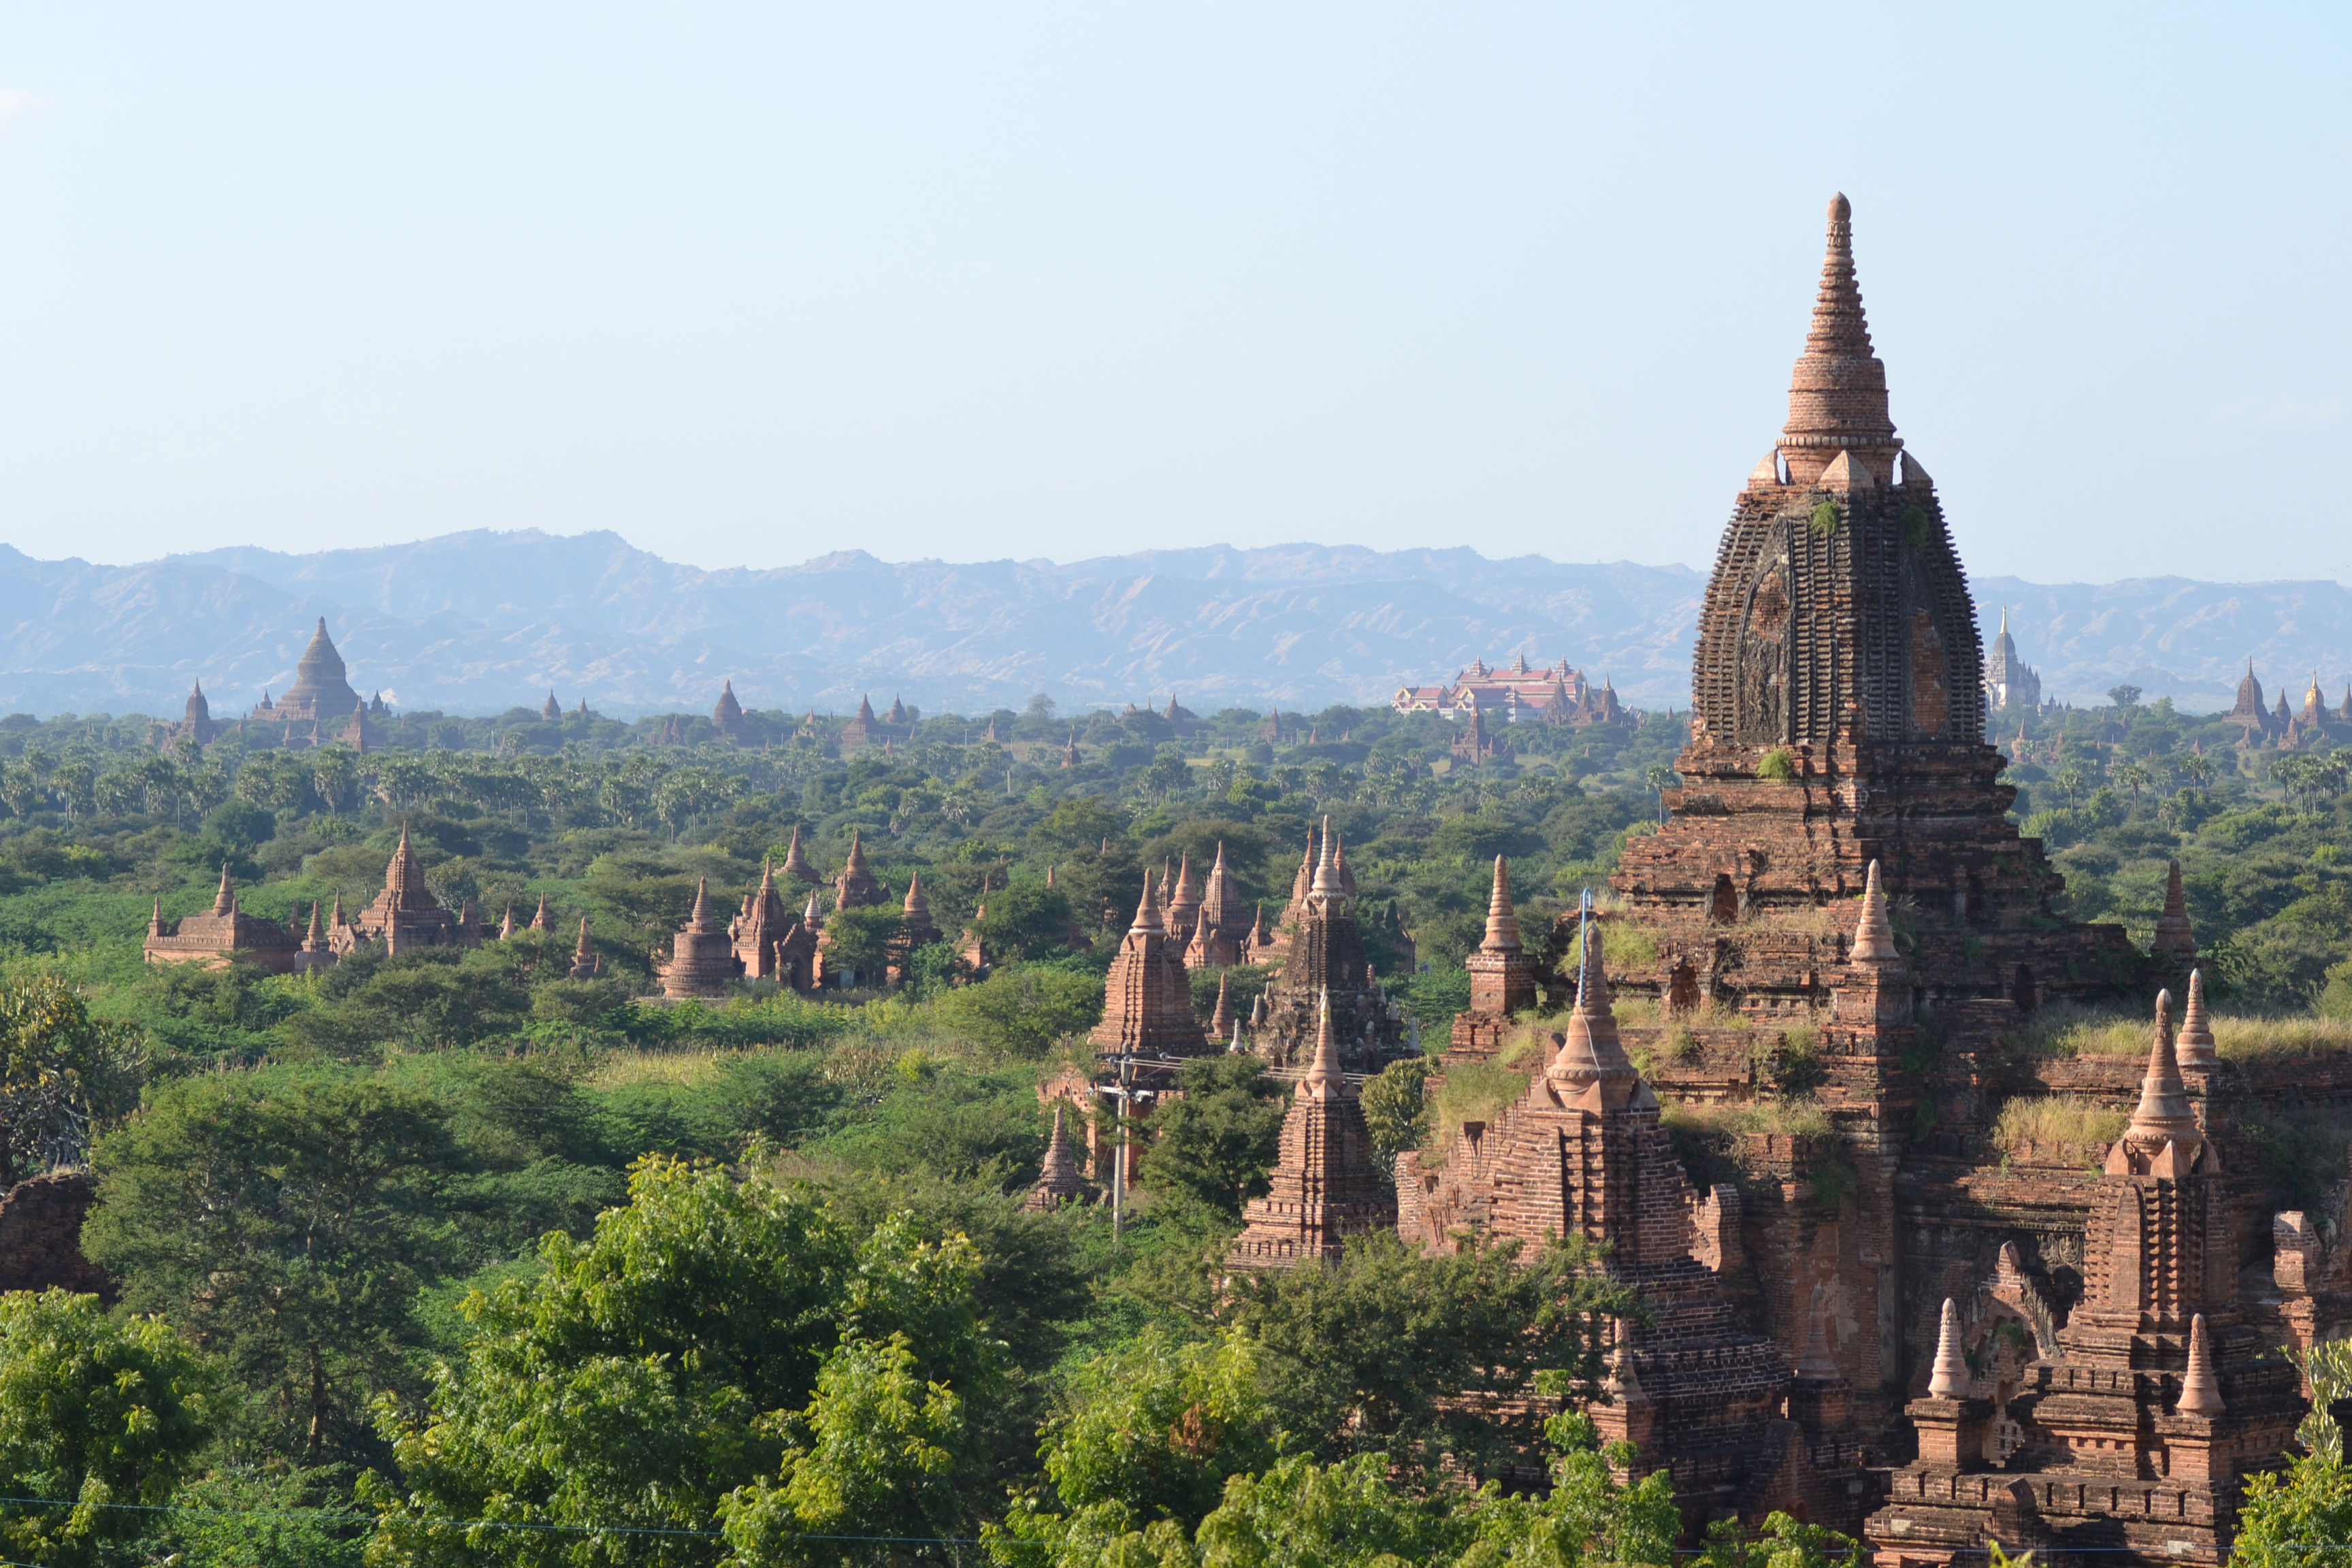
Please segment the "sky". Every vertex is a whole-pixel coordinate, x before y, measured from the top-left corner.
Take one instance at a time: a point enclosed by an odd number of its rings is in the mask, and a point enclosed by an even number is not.
[[[1935,479],[1970,570],[2048,582],[2148,576],[2350,579],[2352,10],[2336,7],[1444,5],[130,5],[92,3],[0,12],[0,540],[35,555],[124,562],[237,542],[295,550],[398,542],[468,528],[614,529],[641,547],[706,566],[787,564],[851,546],[890,559],[1095,556],[1160,545],[1317,542],[1706,565],[1739,482],[1772,443],[1817,279],[1827,198],[1853,198],[1860,279],[1901,434]]]

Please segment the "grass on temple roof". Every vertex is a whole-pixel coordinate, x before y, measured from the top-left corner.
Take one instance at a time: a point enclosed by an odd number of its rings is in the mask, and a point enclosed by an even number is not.
[[[1497,1062],[1468,1062],[1448,1068],[1433,1097],[1429,1135],[1422,1149],[1422,1158],[1426,1168],[1438,1169],[1446,1162],[1465,1122],[1483,1122],[1491,1127],[1506,1107],[1522,1098],[1533,1075],[1535,1058],[1524,1067],[1508,1067]]]
[[[2055,1002],[2039,1010],[2028,1021],[2015,1042],[2027,1056],[2047,1058],[2095,1056],[2144,1057],[2149,1049],[2153,1013],[2126,1015],[2116,1010],[2088,1008]],[[2327,1054],[2352,1049],[2352,1021],[2311,1016],[2253,1016],[2215,1014],[2210,1019],[2219,1056],[2233,1059],[2283,1056]]]
[[[2017,1097],[2005,1103],[1992,1131],[1991,1142],[1997,1147],[2008,1152],[2027,1142],[2096,1144],[2108,1143],[2120,1135],[2130,1120],[2125,1112],[2080,1096]]]
[[[1662,1099],[1660,1118],[1671,1133],[1705,1137],[1712,1135],[1764,1134],[1782,1136],[1823,1136],[1832,1131],[1832,1122],[1818,1102],[1810,1098],[1775,1098],[1739,1101],[1688,1102]]]

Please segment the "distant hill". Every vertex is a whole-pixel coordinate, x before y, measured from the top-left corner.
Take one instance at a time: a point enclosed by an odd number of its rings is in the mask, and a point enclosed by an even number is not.
[[[0,710],[174,712],[197,677],[224,717],[287,685],[315,617],[324,614],[359,687],[409,707],[485,712],[557,695],[618,715],[708,708],[725,677],[751,707],[843,710],[866,691],[940,711],[1017,707],[1041,689],[1069,708],[1180,698],[1195,710],[1383,701],[1399,684],[1443,679],[1472,658],[1568,659],[1639,706],[1687,704],[1690,642],[1704,575],[1685,567],[1563,563],[1531,555],[1494,561],[1467,549],[1390,552],[1315,545],[1160,551],[1079,562],[885,563],[854,550],[781,569],[701,571],[635,548],[616,535],[471,531],[397,546],[295,555],[242,547],[118,567],[36,559],[0,545]],[[2298,698],[2314,668],[2338,690],[2352,668],[2352,594],[2332,582],[2222,585],[2165,578],[2100,585],[2043,585],[1995,577],[1975,584],[1988,631],[2006,601],[2013,634],[2051,694],[2086,703],[2121,679],[2193,707],[2226,706],[2247,656]]]

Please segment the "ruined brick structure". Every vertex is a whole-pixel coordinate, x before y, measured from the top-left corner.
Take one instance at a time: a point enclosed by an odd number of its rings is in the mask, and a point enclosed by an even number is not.
[[[1576,1004],[1549,1062],[1493,1125],[1465,1124],[1436,1171],[1411,1151],[1398,1160],[1399,1230],[1431,1251],[1455,1247],[1463,1235],[1540,1246],[1549,1238],[1577,1234],[1606,1247],[1600,1267],[1640,1292],[1649,1316],[1622,1323],[1610,1385],[1591,1411],[1606,1434],[1639,1445],[1635,1473],[1671,1470],[1678,1500],[1694,1531],[1712,1517],[1759,1518],[1775,1509],[1852,1531],[1871,1495],[1839,1368],[1814,1356],[1809,1399],[1789,1407],[1793,1375],[1780,1346],[1743,1323],[1725,1289],[1725,1268],[1700,1260],[1699,1203],[1660,1122],[1660,1102],[1622,1047],[1604,969],[1604,940],[1595,925],[1580,944]]]
[[[1184,1058],[1206,1054],[1211,1047],[1191,1006],[1189,977],[1178,948],[1167,930],[1150,871],[1147,870],[1137,912],[1107,975],[1104,1016],[1088,1038],[1100,1050],[1146,1056]]]
[[[674,935],[672,956],[659,966],[658,975],[664,995],[673,999],[725,996],[727,983],[740,972],[728,929],[720,924],[711,909],[707,879],[698,879],[695,900],[686,925]]]
[[[916,948],[942,940],[943,934],[932,915],[927,896],[922,889],[919,870],[910,874],[908,888],[902,904],[900,931],[890,941],[886,983],[894,985],[905,983],[913,952]]]
[[[1947,1299],[1927,1391],[1906,1408],[1918,1436],[1918,1458],[1894,1473],[1888,1503],[1869,1521],[1869,1542],[1885,1568],[1948,1563],[1997,1532],[1994,1508],[2006,1501],[2012,1541],[2084,1554],[2104,1550],[2147,1560],[2218,1564],[2226,1559],[2243,1472],[2276,1464],[2304,1412],[2296,1372],[2246,1317],[2240,1277],[2242,1237],[2217,1141],[2209,1134],[2210,1074],[2177,1060],[2166,997],[2159,995],[2141,1096],[2126,1132],[2108,1151],[2089,1197],[2081,1296],[2062,1327],[2011,1251],[1977,1327],[1979,1349],[1970,1368],[1957,1301]]]
[[[1253,918],[1244,908],[1227,864],[1222,842],[1204,884],[1197,912],[1184,949],[1184,962],[1189,969],[1226,968],[1252,961]]]
[[[1471,1007],[1453,1019],[1448,1061],[1490,1057],[1501,1047],[1513,1014],[1532,1008],[1538,1001],[1537,960],[1526,951],[1509,887],[1506,862],[1499,855],[1496,859],[1485,933],[1480,947],[1465,959],[1471,981]]]
[[[1054,1108],[1052,1130],[1039,1178],[1024,1200],[1024,1208],[1033,1211],[1049,1211],[1068,1203],[1090,1201],[1092,1191],[1080,1170],[1079,1160],[1067,1137],[1065,1126],[1065,1107],[1058,1100]]]
[[[1337,1260],[1349,1237],[1392,1227],[1398,1209],[1373,1164],[1370,1134],[1360,1103],[1360,1089],[1341,1072],[1328,1005],[1321,1014],[1314,1055],[1292,1093],[1266,1195],[1249,1202],[1243,1215],[1244,1226],[1225,1259],[1228,1271],[1286,1268],[1306,1260]]]
[[[363,943],[380,943],[388,955],[425,947],[470,947],[478,943],[484,934],[473,918],[470,905],[454,913],[442,905],[429,889],[423,865],[411,845],[408,829],[404,826],[401,839],[389,863],[383,890],[351,923],[345,923],[338,897],[335,919],[327,937],[331,950],[341,957]]]
[[[210,910],[184,917],[166,927],[157,900],[143,949],[144,961],[150,963],[194,963],[219,969],[239,959],[272,973],[289,973],[296,970],[302,942],[287,926],[276,921],[240,910],[228,867],[224,863],[216,899]]]
[[[1265,1011],[1252,1047],[1280,1068],[1304,1068],[1311,1057],[1327,1005],[1344,1070],[1360,1075],[1376,1072],[1403,1051],[1402,1015],[1373,979],[1354,911],[1354,879],[1345,867],[1343,851],[1327,819],[1320,837],[1320,849],[1303,891],[1297,895],[1278,977],[1264,994]]]
[[[761,879],[757,889],[746,896],[741,908],[729,926],[732,954],[740,973],[748,979],[780,979],[785,963],[779,954],[795,923],[777,889],[772,865],[763,862]]]
[[[1831,206],[1828,253],[1806,349],[1794,369],[1786,429],[1741,489],[1704,602],[1695,663],[1692,728],[1663,831],[1629,843],[1612,884],[1632,913],[1659,936],[1659,972],[1626,983],[1683,1004],[1707,1000],[1768,1013],[1825,1004],[1824,974],[1843,962],[1836,930],[1816,919],[1827,903],[1856,893],[1868,861],[1882,861],[1917,950],[1916,981],[1933,997],[2012,997],[2028,1009],[2046,997],[2114,994],[2140,977],[2139,960],[2117,926],[2062,926],[2050,907],[2063,879],[2006,817],[2015,792],[1994,782],[2004,763],[1984,738],[1983,668],[1973,604],[1932,482],[1894,433],[1883,366],[1872,350],[1852,260],[1850,209],[1842,196]]]
[[[2125,1561],[2218,1563],[2226,1557],[2244,1473],[2277,1463],[2301,1407],[2291,1365],[2259,1354],[2352,1328],[2352,1188],[2338,1183],[2326,1215],[2280,1212],[2250,1128],[2282,1102],[2352,1107],[2352,1064],[2324,1057],[2220,1057],[2177,873],[2144,954],[2116,927],[2072,924],[2053,912],[2061,882],[2036,843],[2018,837],[1990,745],[1973,607],[1932,486],[1895,438],[1853,281],[1847,204],[1832,205],[1828,261],[1784,436],[1743,488],[1704,602],[1690,738],[1664,829],[1631,842],[1592,936],[1556,925],[1547,955],[1615,946],[1640,958],[1622,984],[1655,1015],[1622,1033],[1646,1067],[1636,1079],[1601,1047],[1560,1053],[1493,1126],[1465,1125],[1440,1170],[1400,1163],[1401,1229],[1433,1247],[1455,1228],[1530,1237],[1576,1224],[1613,1239],[1610,1267],[1671,1270],[1614,1357],[1602,1424],[1672,1469],[1688,1519],[1782,1508],[1853,1531],[1862,1521],[1882,1568],[1948,1563],[1985,1542]],[[2159,1025],[2147,1058],[2035,1056],[2015,1048],[2027,1014],[2051,998],[2143,999],[2186,978],[2188,1003],[2176,1040]],[[1696,1189],[1673,1205],[1668,1152],[1633,1111],[1646,1093],[1686,1105],[1796,1103],[1786,1131],[1715,1131],[1696,1117],[1678,1136]],[[2006,1102],[2047,1096],[2133,1114],[2115,1144],[1993,1141]],[[1717,1356],[1712,1397],[1674,1404],[1654,1360]],[[2250,741],[2286,731],[2249,670],[2239,710]],[[1775,1400],[1804,1441],[1770,1436]],[[1568,1114],[1599,1085],[1598,1121]],[[1470,1017],[1461,1052],[1476,1052],[1486,1021]]]
[[[110,1278],[83,1256],[79,1244],[80,1226],[96,1194],[95,1175],[86,1170],[57,1170],[16,1183],[0,1196],[0,1291],[39,1291],[53,1288],[99,1295],[111,1301],[115,1293]]]

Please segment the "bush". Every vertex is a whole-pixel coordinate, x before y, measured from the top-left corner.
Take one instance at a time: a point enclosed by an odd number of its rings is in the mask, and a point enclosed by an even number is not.
[[[944,1028],[998,1054],[1027,1059],[1041,1059],[1059,1041],[1091,1029],[1102,1018],[1105,984],[1100,977],[1075,968],[1051,964],[1024,964],[1001,968],[981,984],[948,990],[934,1005],[936,1016]]]

